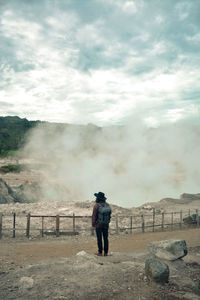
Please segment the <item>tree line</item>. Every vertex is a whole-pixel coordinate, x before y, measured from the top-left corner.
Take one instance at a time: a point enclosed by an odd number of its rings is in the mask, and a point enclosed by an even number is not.
[[[28,121],[28,120],[24,118],[22,119],[17,116],[9,116],[5,117],[0,117],[0,156],[2,157],[11,156],[15,154],[24,144],[26,139],[26,135],[30,129],[31,129],[41,122],[42,121]]]

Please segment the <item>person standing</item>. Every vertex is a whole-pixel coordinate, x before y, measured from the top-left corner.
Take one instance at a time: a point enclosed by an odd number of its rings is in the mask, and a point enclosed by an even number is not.
[[[92,221],[92,225],[96,230],[98,253],[95,254],[101,257],[104,249],[104,256],[107,256],[108,254],[109,245],[108,236],[109,225],[111,217],[111,213],[112,213],[110,206],[106,201],[107,197],[106,199],[104,192],[101,192],[93,194],[96,198],[96,203],[93,208]],[[103,238],[104,245],[103,246],[102,240],[102,236]]]

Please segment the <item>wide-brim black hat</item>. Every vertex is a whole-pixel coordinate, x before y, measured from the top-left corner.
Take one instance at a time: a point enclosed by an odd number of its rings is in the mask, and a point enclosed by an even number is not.
[[[101,200],[105,200],[108,198],[106,198],[104,193],[102,192],[98,192],[100,193],[95,193],[94,196],[99,199]]]

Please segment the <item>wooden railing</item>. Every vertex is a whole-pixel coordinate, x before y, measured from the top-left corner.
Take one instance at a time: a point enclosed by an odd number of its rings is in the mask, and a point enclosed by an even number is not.
[[[23,232],[23,236],[30,238],[32,232],[37,231],[42,238],[45,235],[55,235],[57,238],[61,235],[76,235],[83,231],[88,232],[92,235],[94,235],[94,230],[91,226],[91,216],[67,215],[35,215],[30,213],[26,215],[19,214],[18,216],[15,212],[9,215],[7,214],[0,213],[0,239],[3,235],[8,236],[16,237],[16,232]],[[155,208],[151,214],[129,215],[130,216],[118,215],[113,215],[111,221],[110,228],[110,232],[118,234],[121,232],[132,233],[140,232],[144,233],[149,231],[154,232],[160,229],[162,231],[167,228],[172,230],[176,228],[180,229],[188,225],[183,222],[183,218],[192,215],[193,210],[196,218],[195,226],[200,227],[200,218],[198,209],[185,211],[156,213]],[[61,228],[61,220],[68,220],[68,224],[63,228]],[[85,226],[78,226],[77,223],[78,220],[86,221]],[[17,222],[17,219],[21,221],[20,226]],[[37,222],[36,226],[34,223],[35,219]],[[49,223],[51,223],[51,228],[49,228]],[[10,233],[6,235],[7,231]]]

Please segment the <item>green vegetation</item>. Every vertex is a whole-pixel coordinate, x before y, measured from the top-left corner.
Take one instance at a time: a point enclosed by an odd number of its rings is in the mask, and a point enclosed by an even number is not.
[[[91,147],[87,143],[88,139],[88,135],[93,134],[102,129],[94,125],[90,124],[85,127],[84,125],[71,125],[63,123],[52,123],[40,121],[30,121],[26,119],[22,119],[17,116],[12,117],[8,116],[6,117],[0,117],[0,157],[4,158],[7,157],[19,157],[21,150],[25,144],[28,136],[30,136],[30,131],[37,126],[41,126],[44,130],[44,139],[48,142],[53,140],[58,133],[62,134],[61,133],[67,129],[69,129],[72,134],[73,131],[79,130],[82,141],[83,147]]]
[[[26,135],[30,129],[31,129],[41,122],[39,121],[29,121],[26,119],[22,119],[16,116],[17,117],[13,117],[7,116],[9,117],[0,117],[0,155],[1,157],[14,156],[17,154],[17,150],[19,150],[24,144],[26,139]]]
[[[0,168],[0,173],[10,173],[8,172],[18,173],[26,169],[26,165],[24,164],[8,164],[10,165],[5,165],[1,167]]]
[[[2,149],[0,153],[0,155],[2,158],[5,157],[16,157],[18,153],[18,151],[10,150],[6,150]]]

